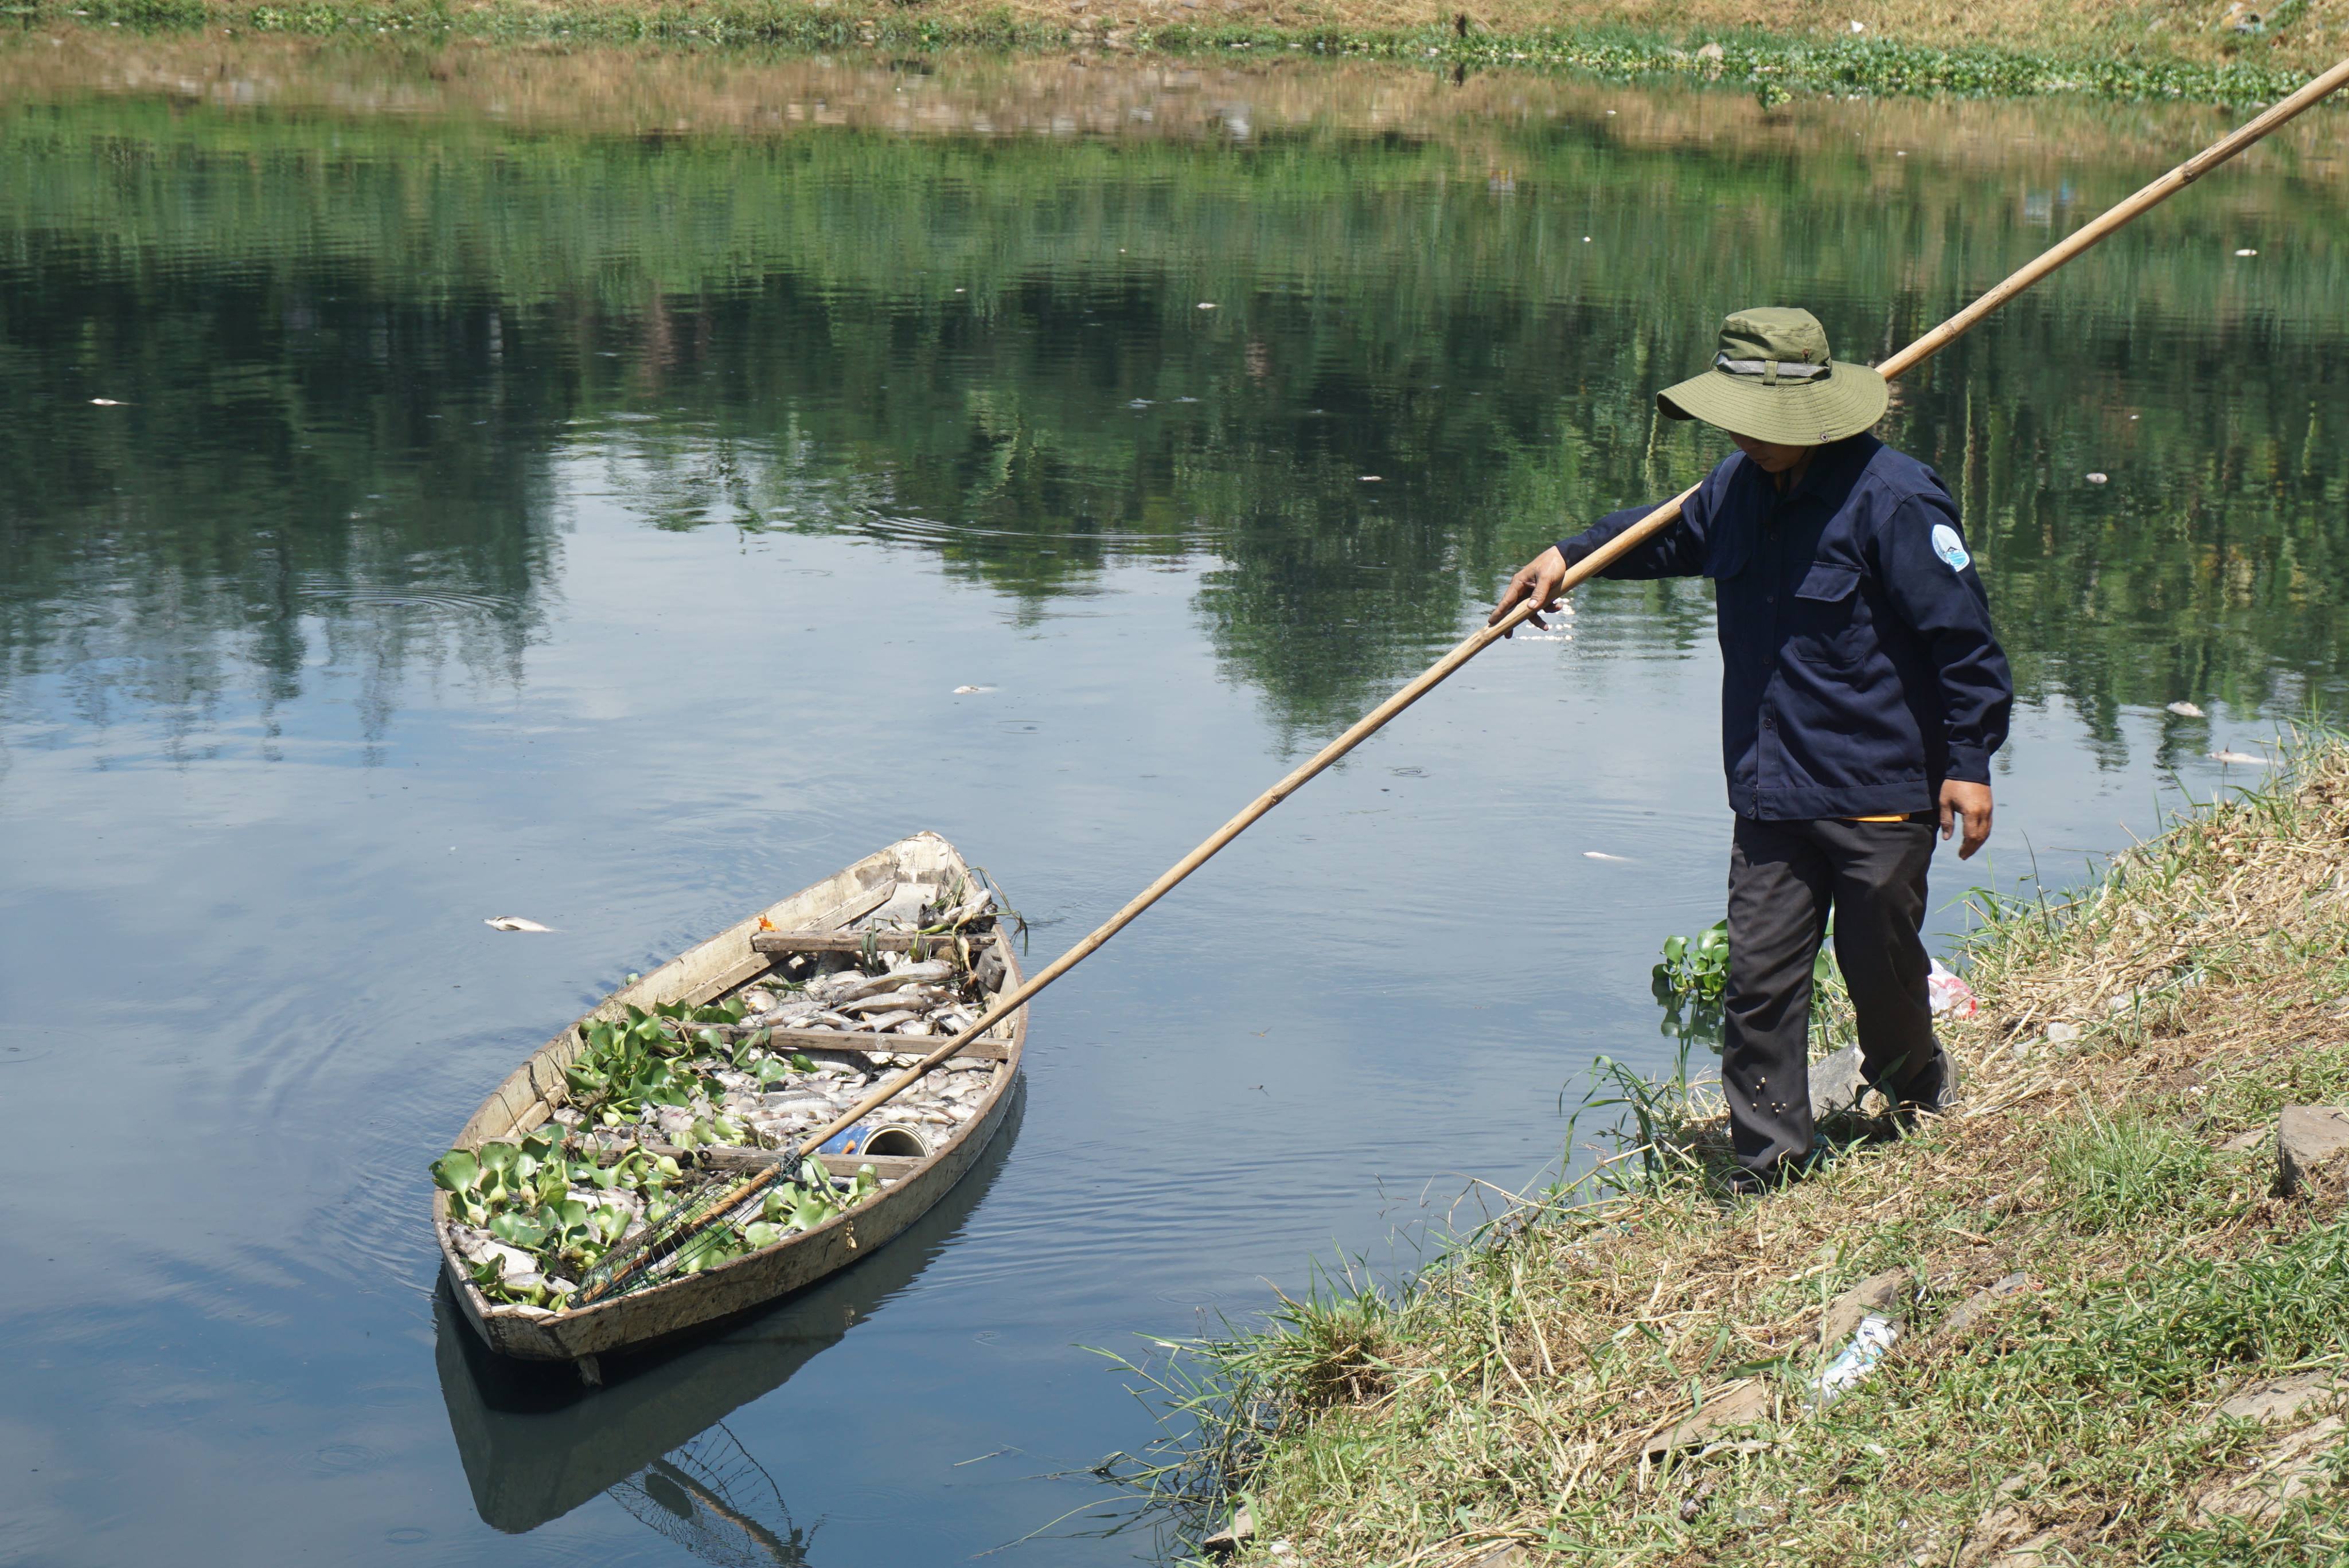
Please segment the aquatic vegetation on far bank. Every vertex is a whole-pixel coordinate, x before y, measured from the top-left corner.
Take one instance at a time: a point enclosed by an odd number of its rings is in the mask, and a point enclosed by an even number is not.
[[[1622,26],[1547,26],[1495,31],[1457,20],[1408,27],[1230,19],[1221,23],[1103,17],[1046,21],[998,6],[835,6],[823,0],[717,0],[708,5],[533,5],[524,0],[486,0],[481,4],[248,0],[38,0],[10,9],[22,25],[194,28],[337,37],[654,43],[691,47],[776,46],[794,50],[920,54],[950,48],[1079,49],[1188,56],[1314,57],[1391,61],[1451,72],[1526,69],[1570,71],[1615,80],[1663,76],[1694,78],[1752,90],[1766,107],[1802,95],[2016,97],[2056,93],[2247,105],[2282,97],[2310,79],[2309,70],[2236,57],[2208,60],[2135,49],[2088,52],[1936,46],[1871,36],[1814,40],[1747,30],[1681,36]]]

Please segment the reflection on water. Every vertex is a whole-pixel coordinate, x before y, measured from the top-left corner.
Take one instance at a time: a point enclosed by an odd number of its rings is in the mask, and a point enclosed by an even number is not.
[[[1368,99],[1414,134],[1365,137],[1326,107],[1259,116],[1247,142],[1171,140],[1157,110],[1120,140],[973,137],[956,117],[892,119],[884,106],[955,93],[917,75],[795,65],[769,91],[840,109],[823,134],[525,138],[461,117],[444,129],[361,115],[277,59],[290,113],[194,112],[130,93],[18,103],[0,124],[15,179],[0,209],[10,310],[0,384],[21,416],[0,445],[11,580],[0,644],[17,676],[57,675],[92,723],[129,701],[201,717],[245,686],[266,718],[319,657],[358,669],[367,739],[378,740],[411,674],[451,663],[477,681],[513,685],[559,586],[561,517],[549,471],[572,454],[610,462],[621,500],[658,528],[850,531],[916,548],[1035,611],[1124,562],[1206,562],[1196,605],[1221,657],[1293,727],[1328,728],[1445,639],[1495,573],[1576,519],[1685,483],[1712,460],[1702,431],[1655,420],[1645,392],[1702,355],[1721,308],[1757,291],[1811,301],[1854,352],[1881,355],[2046,242],[2043,180],[2084,214],[2137,183],[2147,150],[2199,138],[2207,115],[2129,111],[2099,129],[2110,162],[1962,133],[1912,150],[1883,143],[1964,125],[1966,111],[1911,105],[1781,123],[1741,99],[1684,91],[1648,98],[1540,81],[1483,88],[1447,126],[1420,77]],[[2298,140],[2257,154],[2095,253],[1904,389],[1885,433],[1945,471],[1965,501],[2028,699],[2068,698],[2109,746],[2119,710],[2190,692],[2252,707],[2329,702],[2344,680],[2342,318],[2349,276],[2340,166]],[[1309,100],[1312,72],[1194,82],[1185,98]],[[1092,94],[1176,90],[1146,71],[1073,73]],[[667,87],[738,100],[754,83],[738,68]],[[1044,98],[1025,77],[963,84],[965,100]],[[473,69],[554,116],[510,60]]]
[[[1249,1316],[1332,1249],[1385,1278],[1409,1271],[1469,1180],[1518,1186],[1557,1164],[1593,1057],[1663,1071],[1711,1023],[1658,1016],[1647,977],[1661,938],[1718,919],[1723,857],[1710,603],[1701,583],[1598,585],[1568,641],[1500,647],[1251,834],[1036,1005],[1025,1132],[912,1234],[809,1295],[584,1398],[482,1366],[431,1305],[425,1163],[512,1062],[627,974],[916,827],[940,830],[1000,876],[1049,948],[1096,923],[1318,738],[1456,637],[1507,567],[1588,517],[1686,483],[1722,446],[1653,414],[1652,389],[1702,363],[1722,312],[1773,296],[1812,304],[1850,354],[1878,356],[2216,131],[2218,115],[2182,108],[1811,102],[1764,112],[1748,96],[1359,68],[349,48],[68,30],[42,15],[0,50],[0,1055],[25,1181],[1,1189],[0,1558],[51,1562],[686,1562],[694,1551],[887,1563],[1128,1562],[1092,1466],[1146,1445],[1148,1417],[1087,1354]],[[1887,435],[1939,467],[1961,500],[2023,692],[1989,857],[1938,868],[1931,935],[1945,949],[1970,882],[2067,881],[2176,799],[2235,781],[2207,758],[2308,707],[2335,712],[2349,672],[2349,246],[2338,116],[2316,116],[2098,249],[1902,387]],[[104,1182],[78,1183],[99,1049],[138,1061]]]
[[[611,1490],[615,1500],[639,1522],[671,1540],[698,1560],[723,1566],[802,1568],[815,1531],[794,1527],[771,1474],[745,1450],[721,1422]]]

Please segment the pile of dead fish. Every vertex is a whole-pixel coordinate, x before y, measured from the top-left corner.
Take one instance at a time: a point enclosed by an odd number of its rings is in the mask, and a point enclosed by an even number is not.
[[[978,1018],[977,1006],[963,997],[955,984],[955,965],[944,957],[915,961],[909,954],[889,954],[876,959],[877,968],[871,971],[853,965],[811,978],[803,990],[781,995],[756,986],[741,995],[751,1012],[742,1020],[745,1026],[758,1028],[829,1029],[845,1033],[882,1033],[914,1038],[956,1034],[970,1027]]]

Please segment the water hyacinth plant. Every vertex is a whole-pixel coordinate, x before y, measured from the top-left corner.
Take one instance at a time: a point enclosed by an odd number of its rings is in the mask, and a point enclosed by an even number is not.
[[[1700,1040],[1716,1052],[1721,1048],[1722,1005],[1725,996],[1731,950],[1725,919],[1693,935],[1673,934],[1664,941],[1660,960],[1651,970],[1651,993],[1666,1009],[1666,1033],[1680,1038],[1684,1046]],[[1832,916],[1813,964],[1811,1054],[1816,1057],[1856,1039],[1851,1004],[1832,949]]]
[[[491,1299],[560,1309],[568,1304],[574,1278],[595,1266],[612,1245],[665,1220],[676,1206],[726,1180],[688,1171],[672,1156],[632,1149],[607,1165],[593,1150],[567,1149],[553,1126],[514,1141],[491,1140],[475,1150],[452,1150],[430,1167],[434,1183],[449,1193],[451,1220],[495,1239],[471,1268],[472,1280]],[[879,1191],[878,1174],[871,1164],[860,1166],[853,1181],[842,1183],[812,1159],[803,1161],[796,1180],[771,1186],[753,1216],[736,1215],[678,1264],[678,1274],[692,1274],[817,1226]]]
[[[682,1167],[675,1154],[632,1147],[616,1155],[592,1147],[558,1121],[515,1140],[492,1140],[474,1150],[452,1149],[430,1167],[435,1184],[450,1194],[450,1219],[495,1241],[471,1265],[471,1279],[491,1299],[560,1309],[567,1305],[578,1276],[594,1267],[612,1246],[665,1221],[680,1203],[702,1195],[724,1180]],[[740,1147],[751,1141],[750,1130],[717,1109],[727,1092],[714,1074],[731,1069],[765,1087],[817,1070],[804,1053],[769,1053],[763,1030],[729,1047],[713,1030],[693,1031],[689,1025],[738,1025],[748,1010],[739,998],[698,1008],[628,1006],[622,1020],[596,1021],[587,1031],[588,1049],[564,1070],[580,1131],[618,1129],[636,1121],[649,1106],[687,1110],[694,1119],[668,1137],[674,1148]],[[754,1216],[735,1216],[678,1264],[677,1273],[692,1274],[818,1225],[878,1191],[878,1175],[866,1164],[843,1186],[811,1159],[793,1181],[772,1187]]]

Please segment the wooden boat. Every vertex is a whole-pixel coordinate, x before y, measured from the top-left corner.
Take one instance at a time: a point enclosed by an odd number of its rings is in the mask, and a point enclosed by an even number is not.
[[[534,1361],[574,1360],[590,1383],[599,1380],[598,1354],[675,1336],[764,1304],[829,1275],[887,1243],[957,1185],[999,1130],[1019,1075],[1027,1017],[1024,1006],[964,1053],[999,1064],[973,1115],[943,1135],[919,1159],[824,1155],[823,1163],[837,1176],[873,1165],[884,1184],[863,1202],[823,1222],[693,1274],[563,1310],[492,1301],[474,1283],[453,1234],[450,1193],[435,1189],[433,1216],[451,1294],[490,1350]],[[878,912],[938,901],[969,878],[969,869],[951,843],[926,831],[898,841],[815,884],[757,912],[614,994],[542,1047],[491,1093],[460,1132],[453,1147],[472,1151],[490,1142],[519,1139],[546,1124],[571,1099],[564,1070],[588,1051],[587,1030],[599,1022],[625,1022],[630,1009],[719,1003],[806,954],[850,952],[888,943],[870,931]],[[844,1050],[870,1039],[880,1052],[901,1054],[941,1042],[862,1034],[823,1037],[777,1030],[811,1049]],[[708,1168],[746,1172],[781,1157],[756,1149],[712,1148],[689,1157]],[[996,992],[1009,991],[1022,981],[1015,954],[1000,923],[989,921],[978,940],[996,953],[1005,972]]]
[[[667,1457],[680,1463],[705,1432],[719,1431],[736,1409],[773,1392],[917,1278],[940,1256],[988,1190],[1019,1131],[1024,1085],[1012,1086],[1005,1123],[965,1178],[875,1256],[811,1288],[736,1331],[714,1330],[642,1350],[602,1356],[603,1387],[582,1388],[563,1364],[523,1362],[490,1354],[447,1288],[435,1293],[436,1359],[456,1450],[482,1522],[509,1534],[525,1533],[566,1514],[608,1490],[626,1506],[629,1483]]]

